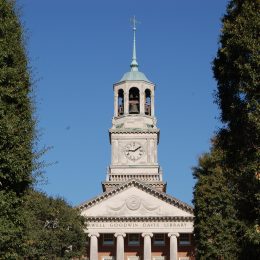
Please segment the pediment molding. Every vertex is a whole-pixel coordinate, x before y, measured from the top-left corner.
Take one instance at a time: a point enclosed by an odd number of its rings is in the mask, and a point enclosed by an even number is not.
[[[163,192],[161,192],[155,189],[148,185],[147,185],[140,181],[134,179],[125,183],[110,191],[102,193],[102,194],[98,196],[83,203],[76,208],[79,208],[81,211],[90,208],[99,203],[131,187],[135,187],[147,193],[152,195],[157,198],[167,203],[185,211],[189,213],[193,214],[193,207]]]

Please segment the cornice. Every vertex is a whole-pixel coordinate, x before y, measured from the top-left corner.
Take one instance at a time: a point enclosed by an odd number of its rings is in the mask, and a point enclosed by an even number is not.
[[[158,136],[157,144],[159,144],[160,138],[160,129],[151,129],[153,128],[148,129],[130,128],[129,129],[125,128],[117,128],[113,129],[109,129],[109,140],[111,145],[111,134],[157,134]]]
[[[149,130],[149,128],[145,129],[137,128],[119,128],[115,129],[111,129],[110,128],[109,133],[118,133],[123,134],[121,133],[128,134],[137,133],[146,134],[153,133],[151,134],[155,133],[159,133],[161,131],[158,129],[154,129],[150,128]]]
[[[190,216],[159,216],[157,217],[153,216],[141,217],[135,216],[123,217],[109,216],[91,217],[87,217],[86,215],[85,219],[86,221],[97,222],[102,221],[106,222],[107,221],[115,221],[113,222],[120,221],[134,221],[138,222],[147,221],[161,222],[174,221],[193,221],[194,219],[194,217]]]
[[[102,185],[105,185],[109,187],[116,186],[115,189],[119,186],[123,184],[124,183],[126,182],[124,181],[106,181],[102,182]],[[152,186],[153,187],[157,187],[166,186],[167,184],[166,182],[160,181],[147,181],[148,185]]]
[[[144,83],[155,87],[156,85],[153,83],[149,81],[143,80],[122,80],[124,81],[120,81],[113,84],[113,88],[118,85],[122,85],[127,83],[132,85],[136,83],[138,84],[140,83]]]

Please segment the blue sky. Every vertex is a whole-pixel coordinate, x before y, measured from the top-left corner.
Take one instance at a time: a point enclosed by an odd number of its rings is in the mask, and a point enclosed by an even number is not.
[[[192,175],[192,167],[197,165],[198,157],[209,149],[210,139],[219,126],[217,106],[213,102],[213,94],[216,84],[212,74],[211,63],[216,54],[221,24],[221,18],[225,11],[227,0],[164,0],[160,1],[150,0],[108,0],[18,0],[22,10],[22,19],[27,29],[27,47],[35,82],[36,112],[40,134],[39,147],[48,146],[54,147],[43,157],[46,163],[58,162],[44,170],[49,183],[38,187],[51,195],[58,195],[67,199],[72,205],[76,205],[101,193],[101,182],[105,179],[106,169],[110,162],[110,148],[108,132],[113,114],[113,83],[117,82],[129,68],[132,49],[132,34],[130,19],[134,14],[140,22],[137,32],[137,56],[140,71],[144,72],[148,78],[156,84],[155,103],[155,112],[161,131],[159,149],[159,162],[163,169],[168,193],[187,203],[191,204],[194,181]]]

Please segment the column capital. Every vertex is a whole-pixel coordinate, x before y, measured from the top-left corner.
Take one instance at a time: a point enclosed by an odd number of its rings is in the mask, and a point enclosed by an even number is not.
[[[93,236],[98,238],[100,235],[99,233],[90,233],[89,232],[88,237],[92,237]]]
[[[153,233],[142,233],[142,237],[147,237],[145,236],[153,237]]]
[[[173,237],[171,236],[179,237],[179,233],[168,233],[168,237]]]
[[[124,233],[115,233],[114,236],[117,237],[119,236],[126,237],[126,234]]]

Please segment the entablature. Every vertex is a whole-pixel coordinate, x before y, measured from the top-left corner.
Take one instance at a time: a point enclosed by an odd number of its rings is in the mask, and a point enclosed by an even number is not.
[[[117,217],[102,216],[104,217],[96,217],[86,218],[85,222],[87,227],[85,232],[111,233],[115,233],[119,231],[127,233],[143,233],[144,231],[150,233],[192,233],[194,229],[193,224],[194,218],[192,217],[139,217],[121,217],[115,218]]]

